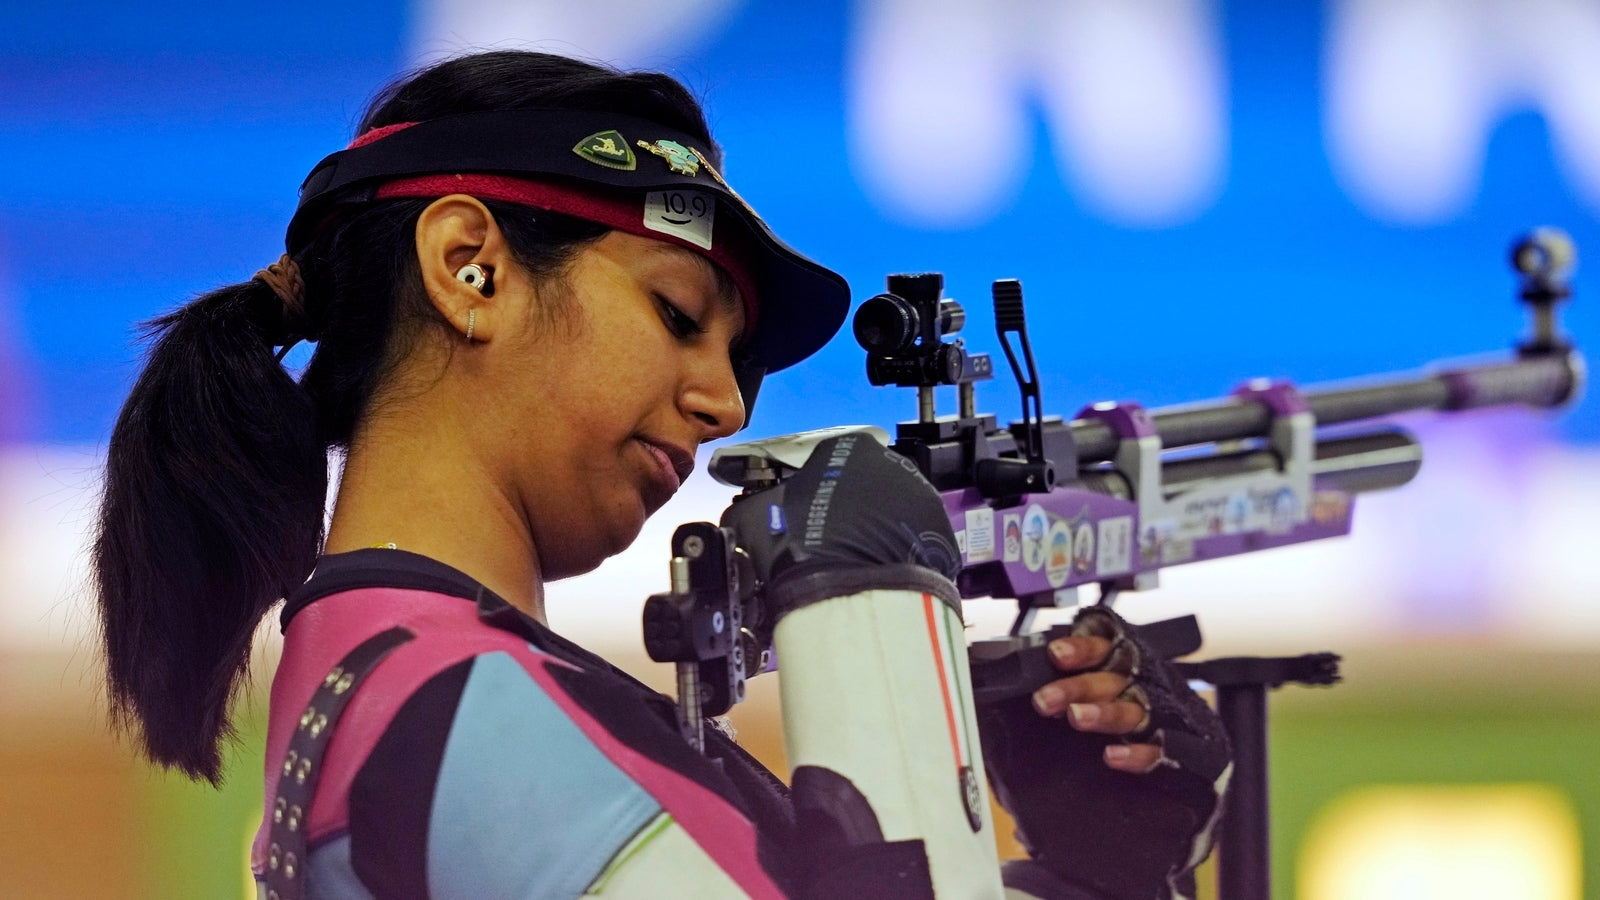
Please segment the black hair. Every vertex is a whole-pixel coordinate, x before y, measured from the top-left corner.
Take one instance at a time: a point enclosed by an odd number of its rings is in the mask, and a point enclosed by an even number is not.
[[[247,675],[251,638],[262,616],[310,574],[322,545],[329,449],[347,447],[362,418],[371,413],[395,364],[427,328],[445,326],[421,285],[413,229],[428,200],[399,199],[375,202],[324,225],[295,260],[305,280],[305,308],[294,327],[317,344],[298,383],[281,365],[273,347],[286,343],[283,303],[262,279],[218,289],[144,325],[148,358],[113,428],[92,561],[98,595],[112,722],[134,733],[152,761],[219,784],[222,741],[233,735],[228,706]],[[384,89],[370,105],[356,132],[459,113],[533,107],[608,111],[646,118],[702,139],[717,154],[700,106],[684,87],[666,74],[622,72],[569,58],[530,52],[500,51],[462,57],[429,67]],[[608,231],[603,225],[513,204],[487,203],[518,262],[535,278],[558,278],[575,251]]]

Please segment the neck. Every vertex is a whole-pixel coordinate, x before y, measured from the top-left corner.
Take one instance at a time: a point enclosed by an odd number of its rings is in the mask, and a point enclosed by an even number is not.
[[[424,555],[462,571],[541,623],[545,623],[544,598],[537,552],[520,506],[483,468],[462,462],[473,458],[459,447],[447,446],[438,432],[408,428],[382,416],[357,436],[348,453],[324,550],[331,554],[393,543],[400,549]]]

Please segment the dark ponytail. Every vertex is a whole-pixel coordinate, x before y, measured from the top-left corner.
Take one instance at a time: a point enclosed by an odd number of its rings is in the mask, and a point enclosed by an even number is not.
[[[320,544],[327,473],[326,454],[315,432],[311,399],[277,362],[257,322],[260,310],[280,301],[264,283],[253,281],[207,294],[146,326],[152,344],[146,366],[121,412],[110,443],[105,487],[93,560],[99,588],[112,714],[119,724],[136,726],[151,758],[216,783],[220,773],[219,740],[231,734],[225,711],[247,664],[253,629],[263,614],[311,569]]]
[[[279,364],[273,348],[285,342],[282,300],[261,280],[218,290],[146,325],[150,354],[113,430],[92,563],[97,584],[113,722],[136,733],[151,759],[217,784],[221,775],[220,742],[232,734],[227,706],[246,676],[251,638],[263,614],[310,574],[321,546],[327,482],[327,449],[347,447],[360,423],[382,399],[387,376],[429,329],[447,327],[422,290],[414,241],[415,223],[428,200],[387,200],[326,224],[295,260],[304,282],[304,308],[291,331],[304,332],[318,346],[298,385]],[[549,54],[503,51],[452,59],[396,83],[376,98],[357,131],[471,111],[536,107],[602,110],[648,118],[700,138],[720,162],[698,102],[665,74],[621,72]],[[534,278],[557,278],[576,251],[608,230],[591,222],[505,203],[487,203],[519,264]]]

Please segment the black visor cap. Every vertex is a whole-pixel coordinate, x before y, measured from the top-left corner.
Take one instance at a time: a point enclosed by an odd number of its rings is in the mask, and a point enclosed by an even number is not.
[[[719,217],[739,223],[747,239],[740,242],[748,258],[741,258],[756,286],[756,329],[742,346],[741,380],[758,385],[760,373],[781,370],[809,356],[829,341],[842,325],[850,306],[849,288],[842,277],[790,248],[703,162],[687,171],[637,145],[669,142],[704,152],[702,140],[640,118],[592,111],[525,109],[461,114],[411,125],[364,145],[331,154],[318,163],[302,185],[299,204],[285,239],[291,255],[304,248],[317,228],[346,205],[370,202],[379,187],[396,179],[439,174],[486,174],[554,181],[638,194],[642,218],[645,192],[691,188],[716,196]],[[604,164],[578,150],[594,137],[615,132],[633,165]]]

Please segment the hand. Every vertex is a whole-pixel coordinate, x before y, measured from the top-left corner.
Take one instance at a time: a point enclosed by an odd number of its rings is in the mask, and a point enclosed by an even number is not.
[[[1208,850],[1231,763],[1228,742],[1219,720],[1167,663],[1144,642],[1137,628],[1102,606],[1080,611],[1070,636],[1051,643],[1056,667],[1072,674],[1043,686],[1028,701],[1020,697],[979,708],[985,762],[998,800],[1016,818],[1019,838],[1032,855],[1031,865],[1048,871],[1056,878],[1114,898],[1173,897]]]
[[[734,530],[738,544],[750,554],[758,578],[769,585],[815,573],[836,574],[893,566],[929,569],[943,579],[953,579],[960,567],[960,557],[948,516],[939,495],[910,461],[883,446],[869,433],[853,433],[830,438],[818,444],[802,468],[781,485],[737,500],[724,514],[721,524]]]
[[[1033,705],[1041,715],[1064,718],[1078,731],[1123,736],[1148,729],[1150,719],[1148,696],[1134,682],[1131,676],[1133,657],[1115,638],[1091,633],[1057,638],[1048,645],[1052,663],[1058,670],[1076,674],[1046,684],[1032,694]],[[1153,770],[1162,760],[1163,747],[1154,743],[1111,743],[1104,748],[1103,757],[1106,765],[1120,771],[1143,774]]]

